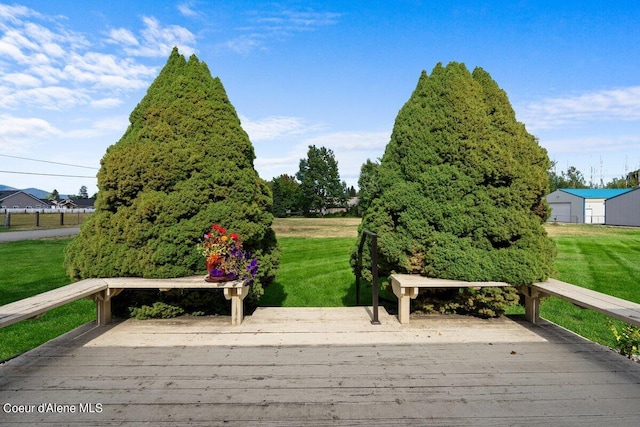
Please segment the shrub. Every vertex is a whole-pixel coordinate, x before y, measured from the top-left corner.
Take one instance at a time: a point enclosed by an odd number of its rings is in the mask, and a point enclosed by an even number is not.
[[[633,355],[640,355],[640,329],[631,325],[627,324],[625,328],[620,332],[613,323],[610,323],[610,328],[613,334],[617,344],[617,349],[620,354],[631,359]]]
[[[552,274],[555,248],[542,226],[548,215],[544,197],[547,192],[549,159],[545,151],[517,120],[506,95],[483,69],[477,68],[471,74],[463,64],[451,63],[444,67],[438,63],[430,76],[423,72],[411,97],[398,113],[391,138],[379,165],[368,180],[375,183],[360,227],[378,233],[380,267],[382,275],[393,272],[422,274],[427,276],[470,281],[501,281],[519,285],[545,280]],[[488,301],[514,300],[516,291],[508,289],[469,294],[470,303],[459,309],[487,315],[501,312]],[[435,293],[422,292],[426,298]]]
[[[273,280],[277,270],[280,254],[272,227],[273,215],[269,212],[272,202],[271,191],[254,169],[254,149],[219,79],[212,78],[206,65],[193,56],[188,61],[174,49],[166,64],[130,116],[130,125],[120,140],[108,149],[101,162],[95,213],[83,225],[79,234],[66,249],[65,264],[68,274],[73,278],[133,276],[137,277],[166,278],[205,273],[206,268],[197,244],[212,223],[222,223],[243,236],[245,249],[258,258],[259,270],[250,298],[258,299],[262,292],[262,286]]]
[[[135,319],[143,320],[155,318],[160,318],[167,319],[177,317],[185,312],[182,308],[157,301],[152,306],[144,305],[141,307],[131,307],[130,310],[131,316],[137,318]]]

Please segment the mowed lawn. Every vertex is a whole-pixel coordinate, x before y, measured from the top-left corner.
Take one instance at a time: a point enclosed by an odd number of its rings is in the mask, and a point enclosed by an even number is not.
[[[640,304],[640,229],[586,225],[548,225],[547,230],[557,244],[558,254],[556,265],[559,280],[635,302]],[[597,312],[579,308],[568,302],[555,298],[546,298],[541,305],[541,316],[592,340],[611,346],[616,344],[610,329],[610,322],[620,328],[623,324]]]
[[[355,279],[349,263],[350,254],[356,243],[356,239],[340,237],[318,238],[296,238],[289,237],[278,239],[282,249],[281,267],[275,282],[269,285],[260,301],[259,306],[310,307],[338,307],[355,305]]]
[[[64,249],[71,239],[47,239],[29,241],[0,243],[0,305],[2,305],[59,287],[71,283],[63,268]],[[22,321],[7,327],[0,329],[0,361],[33,348],[90,321],[95,319],[95,303],[84,299],[53,309],[37,319]]]
[[[267,288],[259,306],[313,307],[318,306],[351,306],[355,304],[355,281],[349,261],[350,254],[355,245],[358,219],[286,219],[275,221],[274,226],[282,251],[281,266],[276,280]],[[557,244],[559,253],[556,265],[558,279],[640,303],[640,230],[597,226],[548,225],[547,230]],[[70,283],[63,267],[63,252],[70,239],[16,242],[0,244],[0,305]],[[0,360],[30,349],[95,318],[94,304],[87,300],[80,300],[49,312],[39,319],[24,321],[0,330]],[[593,340],[609,346],[614,345],[609,318],[593,311],[580,309],[567,302],[554,298],[548,298],[543,301],[540,313],[543,317]],[[370,290],[363,286],[362,303],[370,304]]]

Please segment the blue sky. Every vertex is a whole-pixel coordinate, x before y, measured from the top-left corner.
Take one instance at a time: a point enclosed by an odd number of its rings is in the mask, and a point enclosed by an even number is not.
[[[294,174],[310,143],[334,150],[343,181],[356,186],[361,163],[381,157],[389,140],[395,117],[414,89],[422,69],[430,73],[436,63],[463,62],[471,70],[477,66],[484,68],[508,95],[518,117],[557,163],[559,171],[574,165],[595,182],[608,181],[640,166],[640,3],[633,1],[316,1],[283,1],[277,2],[181,0],[37,1],[0,2],[0,184],[21,188],[33,187],[75,194],[83,184],[92,193],[97,191],[96,171],[107,147],[118,141],[128,125],[128,115],[143,96],[175,45],[184,55],[196,54],[221,80],[256,150],[255,168],[265,180],[284,173]]]

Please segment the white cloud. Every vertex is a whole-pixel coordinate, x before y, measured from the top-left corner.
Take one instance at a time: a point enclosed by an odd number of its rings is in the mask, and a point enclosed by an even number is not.
[[[296,10],[267,10],[263,9],[248,12],[250,18],[246,24],[236,27],[237,35],[223,43],[223,47],[245,56],[255,50],[267,50],[266,45],[269,41],[287,39],[301,32],[315,31],[321,28],[337,24],[342,15],[338,13],[309,10],[300,11]]]
[[[121,136],[126,130],[129,124],[128,116],[124,115],[118,115],[95,120],[91,120],[88,127],[77,127],[65,133],[65,138],[80,139],[93,139],[108,136]]]
[[[304,120],[296,117],[280,116],[272,116],[254,121],[245,116],[241,116],[242,128],[249,134],[251,141],[266,141],[294,135],[302,135],[320,129],[320,125],[307,124]]]
[[[186,3],[181,3],[176,6],[178,10],[182,15],[186,17],[193,18],[199,16],[199,13],[192,8],[193,5],[188,2],[184,2]]]
[[[16,22],[22,17],[34,16],[38,16],[38,13],[24,6],[19,5],[15,5],[11,6],[10,5],[0,4],[0,22],[5,21],[12,22]]]
[[[76,90],[60,86],[48,86],[16,91],[11,94],[4,97],[0,100],[0,108],[8,108],[12,109],[29,105],[38,107],[47,110],[65,110],[77,106],[86,104],[91,100],[88,95]]]
[[[185,28],[180,26],[174,25],[163,26],[156,18],[146,16],[142,18],[144,27],[141,31],[141,42],[136,44],[132,44],[134,37],[130,31],[121,29],[112,30],[110,34],[110,41],[120,44],[124,44],[124,49],[126,53],[132,56],[151,57],[164,57],[169,55],[173,47],[177,46],[183,54],[188,56],[195,52],[194,44],[196,40],[195,35]]]
[[[17,117],[5,114],[0,114],[0,149],[4,152],[19,152],[25,149],[29,146],[45,138],[55,137],[61,134],[59,130],[43,119],[37,118],[25,118]]]
[[[114,29],[110,30],[108,42],[130,46],[138,46],[139,43],[133,32],[129,30],[124,28]]]
[[[0,79],[4,81],[8,84],[11,84],[18,88],[24,88],[37,87],[41,86],[41,80],[31,75],[24,73],[10,73],[1,77]]]
[[[85,38],[65,28],[60,18],[44,17],[29,9],[1,7],[0,12],[0,56],[4,65],[0,70],[0,108],[13,109],[20,107],[33,107],[48,110],[65,110],[82,105],[101,107],[116,105],[115,99],[124,92],[145,88],[157,72],[156,68],[143,65],[130,58],[118,58],[113,55],[87,49],[91,47]],[[133,44],[126,31],[111,31],[123,41],[127,40]]]
[[[123,101],[119,98],[103,98],[101,99],[95,99],[90,102],[90,106],[97,108],[111,108],[116,107],[120,105],[122,105]]]
[[[597,135],[575,138],[553,138],[545,139],[541,144],[552,153],[580,153],[578,154],[591,153],[622,152],[640,152],[640,135]]]
[[[640,86],[634,86],[625,88],[588,92],[581,95],[546,99],[526,105],[518,115],[519,120],[523,121],[529,130],[547,129],[556,128],[562,126],[573,125],[596,121],[635,121],[640,120]]]
[[[305,140],[307,145],[324,146],[331,149],[335,152],[350,151],[378,151],[385,148],[390,138],[390,132],[385,131],[379,132],[368,132],[345,131],[341,132],[337,132],[316,136]]]
[[[265,37],[260,34],[255,33],[253,34],[247,34],[236,37],[227,41],[223,44],[226,48],[232,51],[241,55],[246,55],[250,53],[255,50],[264,50],[263,44],[264,44]]]

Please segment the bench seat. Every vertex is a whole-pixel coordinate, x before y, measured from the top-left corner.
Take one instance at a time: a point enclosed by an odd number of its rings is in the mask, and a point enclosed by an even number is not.
[[[192,276],[188,277],[161,279],[130,277],[126,278],[111,278],[105,279],[108,285],[107,291],[103,298],[98,298],[98,325],[105,325],[111,322],[111,308],[110,304],[111,298],[119,293],[124,289],[159,289],[162,291],[173,289],[223,289],[225,299],[231,300],[231,323],[234,325],[242,323],[243,317],[243,301],[249,292],[249,286],[243,281],[239,280],[223,282],[208,282],[204,280],[203,276]]]
[[[540,298],[547,296],[554,296],[568,301],[578,306],[594,310],[632,325],[640,327],[640,304],[605,294],[589,289],[560,281],[555,279],[549,279],[544,282],[534,283],[533,285],[522,287],[521,291],[525,296],[525,310],[527,319],[533,323],[537,323],[539,319],[539,304]]]
[[[101,292],[106,291],[108,287],[107,282],[103,279],[87,279],[64,286],[30,297],[7,304],[0,307],[0,328],[7,326],[22,320],[36,317],[50,310],[76,300],[92,296]]]
[[[22,320],[34,318],[41,315],[47,311],[82,298],[88,298],[96,302],[96,314],[98,326],[103,326],[111,322],[111,299],[125,289],[159,289],[163,291],[171,289],[222,289],[227,300],[231,300],[231,324],[241,324],[243,317],[243,301],[249,292],[249,286],[243,281],[238,280],[218,283],[205,281],[203,276],[164,279],[128,278],[96,278],[83,280],[11,303],[0,306],[0,328],[5,327]]]

